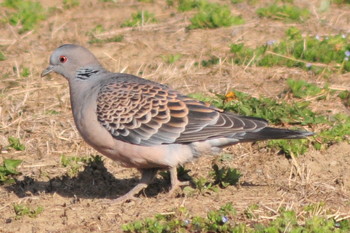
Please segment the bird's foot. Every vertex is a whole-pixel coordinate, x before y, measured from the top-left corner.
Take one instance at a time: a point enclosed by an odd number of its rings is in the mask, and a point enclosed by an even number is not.
[[[152,181],[157,172],[157,169],[142,169],[144,170],[140,170],[142,175],[141,178],[140,183],[138,184],[128,192],[125,194],[115,199],[107,201],[108,204],[120,204],[131,200],[135,200],[136,199],[135,195],[139,193],[139,192],[147,187]]]
[[[171,184],[171,187],[168,194],[170,196],[174,196],[174,195],[178,189],[182,186],[188,186],[190,185],[190,181],[181,181],[177,180],[176,182]]]
[[[171,180],[171,187],[168,194],[170,196],[174,196],[175,191],[180,187],[182,186],[186,186],[190,185],[190,181],[179,181],[177,177],[177,171],[176,167],[174,167],[169,169]]]

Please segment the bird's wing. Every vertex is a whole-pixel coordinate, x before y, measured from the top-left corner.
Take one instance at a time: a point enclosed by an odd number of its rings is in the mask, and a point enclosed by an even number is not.
[[[133,144],[148,146],[175,143],[190,143],[210,139],[224,137],[233,137],[237,133],[251,132],[264,128],[268,123],[263,119],[244,117],[229,113],[222,112],[218,109],[201,102],[180,94],[175,91],[159,85],[149,82],[142,83],[123,80],[108,83],[102,86],[99,92],[97,100],[97,117],[99,122],[111,133],[114,138]]]

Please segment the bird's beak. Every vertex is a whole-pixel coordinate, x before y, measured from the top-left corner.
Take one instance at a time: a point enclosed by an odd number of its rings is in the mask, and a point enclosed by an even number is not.
[[[51,65],[49,66],[44,70],[42,71],[41,76],[42,77],[46,76],[48,74],[53,71],[53,68],[55,68]]]

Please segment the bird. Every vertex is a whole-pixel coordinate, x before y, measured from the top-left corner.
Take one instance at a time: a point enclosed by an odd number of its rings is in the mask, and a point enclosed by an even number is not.
[[[165,85],[130,74],[111,72],[105,69],[94,55],[85,47],[74,44],[64,44],[54,50],[50,56],[49,65],[41,74],[42,78],[52,72],[58,73],[68,80],[69,86],[72,111],[75,124],[82,138],[97,151],[124,166],[138,169],[141,174],[140,182],[125,194],[115,199],[121,201],[134,199],[136,195],[150,184],[159,170],[168,170],[170,174],[170,194],[181,186],[190,184],[189,182],[179,181],[177,177],[177,167],[206,154],[217,154],[225,147],[244,142],[252,142],[271,139],[299,139],[314,135],[310,131],[269,127],[266,119],[239,115],[229,111],[224,111],[208,104],[189,97]]]

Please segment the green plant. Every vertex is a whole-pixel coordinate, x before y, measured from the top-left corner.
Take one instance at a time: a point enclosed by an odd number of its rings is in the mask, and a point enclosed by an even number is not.
[[[10,147],[18,151],[23,151],[25,150],[25,146],[22,144],[20,142],[19,138],[14,137],[10,136],[9,138],[8,136],[9,146],[7,147]]]
[[[73,157],[68,157],[64,155],[61,155],[60,160],[62,166],[68,168],[68,170],[67,172],[70,177],[77,175],[81,168],[85,165],[87,165],[102,161],[102,158],[99,156],[83,157],[79,157],[71,156]]]
[[[5,0],[2,4],[3,6],[14,9],[15,11],[16,12],[7,13],[8,21],[11,25],[15,25],[21,24],[22,26],[19,32],[22,33],[33,29],[38,22],[45,19],[46,18],[45,11],[41,4],[39,2],[35,2],[23,0]]]
[[[346,107],[350,107],[350,91],[345,90],[345,91],[340,92],[338,95],[339,99],[340,97],[343,103]]]
[[[246,47],[242,43],[236,44],[231,44],[231,51],[234,55],[232,58],[232,62],[236,64],[266,66],[266,67],[277,66],[297,67],[312,71],[316,73],[320,73],[326,71],[331,71],[346,72],[350,71],[350,64],[349,60],[350,54],[350,44],[347,37],[344,35],[340,35],[330,36],[322,38],[318,36],[312,37],[303,37],[298,29],[293,26],[286,31],[287,38],[281,41],[269,41],[265,44],[254,49]]]
[[[22,162],[22,160],[5,159],[2,165],[0,165],[0,184],[4,184],[5,183],[9,184],[10,183],[14,183],[15,181],[13,178],[13,176],[20,174],[17,170],[17,168]]]
[[[0,61],[2,61],[6,60],[6,57],[2,51],[0,51]]]
[[[312,111],[309,107],[309,102],[304,101],[298,102],[288,103],[284,101],[278,101],[268,98],[255,98],[243,93],[237,91],[233,91],[235,95],[235,99],[226,102],[226,96],[217,94],[215,98],[196,94],[189,95],[204,102],[208,102],[217,107],[229,111],[233,111],[241,115],[252,116],[266,119],[274,124],[322,125],[322,130],[313,138],[295,140],[271,140],[267,142],[267,146],[277,149],[289,156],[292,154],[299,155],[305,153],[310,146],[313,146],[316,150],[321,150],[341,141],[350,141],[349,134],[350,136],[350,116],[343,114],[338,114],[327,117]]]
[[[335,220],[313,214],[306,210],[306,213],[311,215],[309,216],[299,216],[292,210],[285,210],[282,208],[276,213],[277,217],[270,221],[266,221],[264,224],[251,222],[247,226],[237,214],[232,204],[228,203],[217,210],[211,210],[207,213],[206,217],[192,216],[190,212],[183,207],[178,209],[167,215],[159,214],[152,218],[147,218],[143,220],[137,220],[122,226],[122,230],[125,232],[216,232],[221,233],[232,232],[263,233],[267,233],[290,232],[294,233],[305,232],[330,232],[345,233],[350,231],[350,220],[343,220],[337,223]],[[256,210],[260,207],[256,205],[251,210]]]
[[[26,67],[25,66],[22,70],[21,75],[23,77],[28,77],[30,74],[30,69]]]
[[[100,44],[104,43],[119,42],[123,41],[124,37],[123,35],[118,35],[110,38],[100,39],[99,39],[95,37],[94,37],[87,42],[90,44]]]
[[[204,67],[209,67],[213,65],[219,64],[220,60],[220,58],[213,56],[211,56],[211,58],[207,60],[203,60],[201,61],[201,65]]]
[[[313,84],[311,84],[303,80],[298,80],[288,79],[287,82],[289,88],[291,92],[295,97],[300,98],[304,98],[311,97],[319,95],[323,92],[325,94],[328,92],[327,87],[321,88]]]
[[[133,13],[131,19],[128,20],[121,24],[121,27],[133,27],[145,25],[145,24],[157,22],[157,21],[153,13],[149,13],[148,11],[138,11],[137,13]]]
[[[236,214],[235,210],[229,202],[218,210],[213,210],[208,212],[206,218],[195,216],[190,216],[188,212],[185,208],[179,208],[174,214],[170,215],[162,215],[158,214],[153,218],[147,218],[147,219],[123,225],[121,229],[125,232],[227,232],[233,229],[235,224],[231,221]]]
[[[202,7],[207,4],[207,0],[178,0],[178,10],[182,12],[187,11],[188,11]]]
[[[56,115],[60,113],[60,112],[57,111],[52,109],[53,110],[48,110],[44,113],[46,114],[51,115]]]
[[[162,57],[163,61],[167,63],[168,64],[172,64],[179,60],[182,56],[181,54],[171,54],[167,55],[163,55]]]
[[[80,5],[80,4],[79,0],[63,0],[63,6],[65,9],[69,9]]]
[[[331,0],[332,3],[339,4],[350,4],[350,0]]]
[[[186,167],[180,166],[178,167],[177,168],[177,175],[179,180],[191,180],[191,178],[189,174],[189,172],[192,170],[186,169],[184,168]],[[170,180],[170,175],[168,171],[163,171],[159,173],[163,178],[165,180],[171,181]]]
[[[219,168],[217,164],[215,164],[212,166],[213,170],[212,175],[215,181],[214,180],[214,184],[218,184],[221,188],[225,188],[230,185],[236,185],[241,175],[236,169],[228,168],[230,167],[225,167]]]
[[[289,4],[280,6],[276,4],[273,4],[269,6],[264,8],[260,8],[256,11],[258,15],[262,17],[266,17],[274,19],[278,19],[288,21],[301,21],[308,18],[310,14],[308,10],[304,8],[300,8]]]
[[[36,208],[31,208],[28,206],[20,204],[14,204],[13,206],[16,216],[16,217],[14,218],[19,219],[24,216],[27,216],[31,218],[36,218],[39,214],[43,212],[43,207],[39,206]]]
[[[233,25],[243,24],[245,22],[244,21],[240,16],[236,16],[232,15],[230,9],[226,6],[215,3],[201,3],[201,4],[198,10],[198,13],[193,16],[190,20],[192,24],[188,27],[191,29],[204,28],[212,28],[225,27]]]

